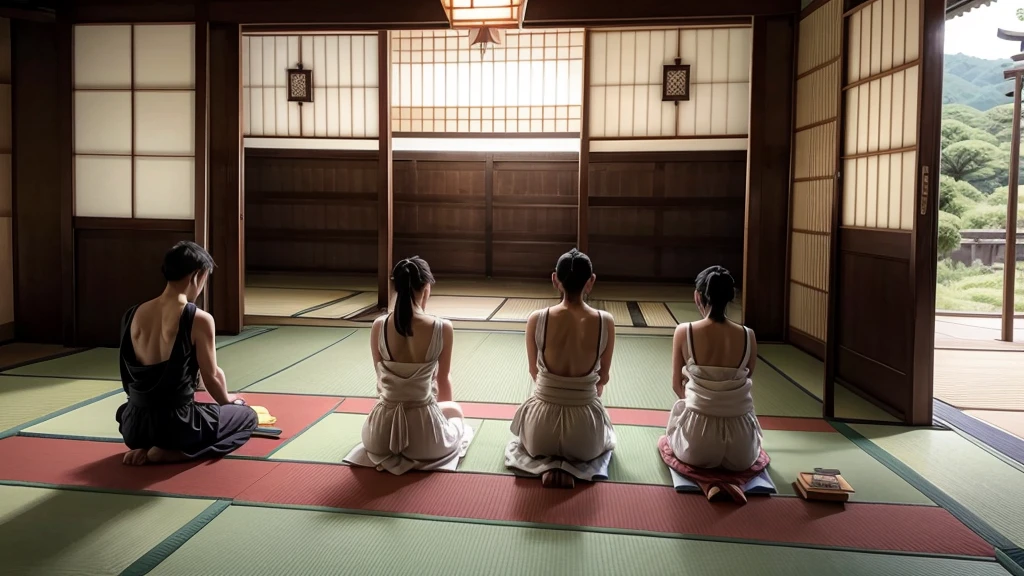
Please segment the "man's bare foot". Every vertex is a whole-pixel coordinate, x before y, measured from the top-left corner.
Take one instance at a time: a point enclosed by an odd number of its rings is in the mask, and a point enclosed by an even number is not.
[[[135,466],[143,465],[147,463],[147,449],[133,449],[125,453],[123,459],[123,464]]]
[[[179,451],[174,451],[152,446],[148,451],[146,455],[147,462],[156,464],[163,463],[170,463],[185,461],[187,458],[185,454]]]

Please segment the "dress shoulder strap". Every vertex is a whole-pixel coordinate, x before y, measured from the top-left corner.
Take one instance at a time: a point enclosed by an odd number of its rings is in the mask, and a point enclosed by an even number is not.
[[[178,351],[185,355],[191,352],[194,347],[192,335],[192,330],[197,309],[195,303],[187,302],[182,312],[179,321],[178,331],[176,339]]]
[[[695,364],[697,363],[694,352],[693,342],[693,338],[692,323],[689,323],[686,325],[687,329],[687,347],[688,361],[692,360]]]
[[[435,317],[432,329],[431,341],[428,347],[425,362],[433,362],[438,360],[443,350],[443,321],[440,317]]]
[[[752,333],[749,328],[744,326],[745,340],[745,349],[743,358],[741,363],[738,369],[742,370],[743,369],[747,368],[749,361],[752,348],[751,335]]]
[[[391,317],[390,313],[384,318],[377,341],[378,350],[384,360],[391,361],[392,357],[390,353],[387,338],[388,323]]]
[[[543,311],[538,317],[535,333],[535,343],[542,357],[545,348],[546,342],[546,326],[549,314],[550,308]]]

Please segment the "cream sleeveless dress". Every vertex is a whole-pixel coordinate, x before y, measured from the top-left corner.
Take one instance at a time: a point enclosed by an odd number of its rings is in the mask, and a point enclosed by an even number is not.
[[[746,338],[744,357],[738,367],[700,366],[694,358],[692,326],[687,325],[687,361],[682,373],[688,378],[685,398],[675,402],[670,415],[666,435],[675,455],[680,461],[698,468],[723,468],[733,471],[745,471],[754,464],[761,451],[762,431],[754,411],[751,382],[748,366],[752,346],[750,330],[744,327]]]
[[[568,377],[551,374],[545,365],[544,356],[548,310],[538,317],[535,337],[538,349],[537,362],[538,373],[534,393],[517,409],[510,430],[518,437],[507,446],[505,459],[506,467],[519,469],[532,474],[538,474],[555,467],[553,460],[562,460],[582,464],[594,460],[615,448],[616,438],[612,423],[597,393],[596,386],[600,378],[600,359],[607,345],[607,336],[604,327],[608,317],[606,312],[600,311],[600,333],[597,350],[597,360],[590,372],[584,376]],[[588,476],[584,466],[580,475],[568,470],[579,477]]]
[[[378,469],[400,474],[412,469],[427,470],[452,467],[464,453],[473,434],[460,418],[447,419],[436,402],[436,373],[443,346],[441,319],[435,318],[425,363],[406,363],[393,361],[387,345],[387,326],[382,326],[377,344],[382,360],[376,366],[379,400],[370,412],[362,428],[363,447],[368,458]]]

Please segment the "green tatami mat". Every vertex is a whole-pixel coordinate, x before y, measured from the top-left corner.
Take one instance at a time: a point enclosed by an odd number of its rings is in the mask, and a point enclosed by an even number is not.
[[[259,335],[274,329],[273,327],[263,326],[252,326],[244,328],[238,335],[216,335],[216,345],[218,349]]]
[[[813,471],[815,467],[838,468],[857,492],[851,496],[851,501],[860,502],[933,505],[930,499],[842,435],[833,433],[766,430],[764,434],[764,448],[771,458],[769,472],[780,494],[795,494],[791,484],[799,473]]]
[[[120,380],[119,363],[119,351],[115,348],[95,348],[48,361],[19,367],[4,374],[102,380]],[[218,349],[233,344],[239,343],[275,330],[265,327],[246,327],[239,335],[220,335],[215,338]],[[227,349],[219,353],[218,358],[223,367],[222,357],[227,353]]]
[[[342,396],[376,397],[376,374],[372,359],[369,339],[370,329],[355,329],[352,335],[309,358],[248,388],[247,391],[298,394],[316,394]],[[488,336],[485,332],[456,331],[452,352],[458,358],[472,355],[474,350]],[[460,384],[460,371],[453,366],[452,374],[457,400]]]
[[[694,302],[690,299],[689,301],[665,302],[665,304],[676,320],[679,324],[699,321],[703,318],[698,311]],[[742,309],[738,298],[734,302],[727,307],[727,315],[732,319],[738,322],[742,321]]]
[[[488,473],[495,474],[512,474],[504,465],[504,452],[509,441],[513,438],[509,421],[482,420],[475,429],[475,436],[466,455],[459,465],[459,471]]]
[[[452,367],[453,397],[458,401],[502,403],[519,403],[526,399],[533,389],[529,374],[524,333],[486,333],[475,333],[482,338],[471,346],[461,347],[457,340],[453,352]]]
[[[822,400],[825,374],[823,363],[812,356],[792,346],[783,344],[758,344],[758,354],[765,362],[769,363],[816,397]],[[836,385],[835,390],[836,395],[835,404],[836,417],[843,418],[882,421],[897,421],[894,417],[875,405],[840,385]],[[759,376],[766,370],[771,370],[771,366],[767,366],[756,371]],[[755,383],[759,380],[755,376]]]
[[[18,368],[5,373],[22,376],[41,376],[63,378],[74,378],[98,380],[120,380],[118,350],[114,348],[95,348],[75,354]]]
[[[659,453],[657,443],[664,430],[660,428],[629,426],[616,426],[617,442],[609,468],[609,481],[621,483],[657,484],[672,486],[671,476]]]
[[[113,439],[122,440],[115,417],[117,409],[126,401],[126,394],[115,394],[85,406],[44,421],[23,431],[29,433],[62,436]]]
[[[355,330],[347,329],[310,327],[281,327],[267,333],[238,343],[218,352],[218,364],[226,373],[229,390],[240,390],[291,366],[351,335]]]
[[[820,418],[822,414],[822,403],[794,385],[782,375],[768,366],[757,366],[753,375],[753,393],[756,414],[763,415],[797,417],[813,417]]]
[[[19,426],[53,413],[121,388],[120,383],[108,381],[2,376],[0,380],[0,432]]]
[[[812,356],[792,346],[784,344],[758,344],[758,355],[791,378],[820,400],[823,394],[823,386],[825,375],[824,364]]]
[[[610,380],[604,391],[603,398],[605,406],[669,410],[677,398],[671,388],[671,368],[672,338],[665,337],[617,336],[610,374]]]
[[[345,318],[355,313],[361,312],[377,304],[377,294],[373,292],[364,292],[352,296],[330,305],[310,311],[300,315],[304,318],[317,318],[336,319]]]
[[[1024,499],[1021,495],[1021,489],[1024,485],[1024,473],[982,449],[953,431],[928,429],[911,429],[880,425],[850,425],[853,429],[906,465],[1018,546],[1024,546]]]
[[[44,489],[28,487],[0,486],[0,573],[7,575],[116,575],[208,508],[213,501]],[[201,569],[197,574],[210,572]]]
[[[341,463],[344,457],[357,445],[361,442],[361,432],[366,416],[361,414],[332,413],[301,434],[293,438],[273,454],[271,459],[292,460],[328,463]]]
[[[430,575],[579,574],[637,574],[799,576],[872,576],[895,574],[903,576],[993,576],[1005,573],[997,563],[986,562],[716,542],[454,522],[232,505],[151,572],[153,576],[192,574],[227,576],[252,576],[354,574],[369,576],[403,574]]]

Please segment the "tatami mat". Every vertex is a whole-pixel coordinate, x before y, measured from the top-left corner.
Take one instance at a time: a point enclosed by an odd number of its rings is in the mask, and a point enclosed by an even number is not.
[[[0,370],[13,366],[36,361],[44,358],[61,354],[74,353],[76,349],[71,349],[58,345],[22,343],[15,342],[0,346]]]
[[[249,326],[242,329],[238,335],[216,335],[216,345],[218,349],[255,337],[275,329],[273,326]]]
[[[117,409],[126,402],[127,397],[124,393],[112,395],[72,411],[57,416],[25,429],[24,432],[30,434],[40,434],[63,437],[75,437],[118,440],[122,439],[115,416]]]
[[[333,301],[352,295],[351,291],[271,288],[247,287],[245,291],[245,314],[259,316],[291,316],[308,309],[326,304]]]
[[[496,297],[443,296],[432,296],[427,303],[427,313],[453,320],[487,320],[501,306],[505,299]]]
[[[616,326],[633,326],[633,322],[629,312],[627,302],[623,301],[599,300],[592,300],[587,303],[597,309],[607,311],[612,315]]]
[[[914,429],[877,425],[852,425],[852,428],[905,464],[1001,533],[1017,546],[1024,546],[1024,500],[1019,493],[1024,483],[1024,472],[1004,462],[953,431],[928,429]]]
[[[1020,438],[1024,438],[1024,411],[1005,411],[983,410],[968,410],[966,413],[978,419],[982,420],[1016,436]]]
[[[280,327],[275,330],[230,346],[218,351],[218,364],[226,373],[229,389],[239,390],[287,368],[353,334],[356,330],[348,329],[305,327]]]
[[[364,292],[352,296],[330,305],[302,314],[301,317],[306,318],[342,319],[361,312],[373,306],[377,303],[377,294],[374,292]]]
[[[120,380],[117,348],[95,348],[75,354],[55,359],[28,365],[7,372],[4,374],[31,376],[44,376],[60,378],[72,378],[102,380]]]
[[[1004,573],[995,562],[930,558],[660,538],[633,535],[553,530],[312,511],[231,506],[150,573],[154,575],[211,574],[226,576],[301,574],[312,576],[343,573],[376,576],[396,574],[543,574],[568,572],[590,574],[757,574],[764,576],[790,576],[840,574],[847,576],[895,574],[906,576],[993,576]],[[381,547],[401,542],[401,553],[385,553]]]
[[[822,399],[825,374],[823,362],[792,346],[783,344],[758,344],[758,354],[764,362],[771,365],[756,369],[754,383],[759,382],[761,376],[773,367],[797,383],[803,388],[820,400]],[[838,383],[835,387],[835,413],[838,418],[843,418],[889,422],[897,422],[896,418]]]
[[[682,301],[671,301],[665,302],[666,307],[670,310],[677,323],[682,323],[695,322],[703,319],[692,299],[692,298]],[[742,308],[738,299],[727,307],[727,315],[732,319],[738,322],[742,320]],[[692,290],[688,295],[692,297]]]
[[[246,273],[246,289],[252,287],[269,288],[304,289],[343,290],[356,292],[365,291],[375,291],[377,287],[377,279],[375,275],[364,275],[358,276],[346,275],[287,273],[280,274],[266,273]]]
[[[500,321],[525,321],[533,311],[539,310],[554,306],[559,303],[559,299],[539,299],[509,298],[493,316],[491,320]]]
[[[935,397],[958,408],[1002,410],[1024,410],[1024,387],[1021,383],[1024,372],[1024,353],[997,351],[975,351],[935,350],[934,391]]]
[[[341,463],[344,457],[357,445],[361,442],[361,431],[363,423],[366,419],[366,415],[334,413],[329,415],[279,449],[273,455],[271,459],[292,460],[327,463]]]
[[[664,302],[639,302],[638,305],[647,325],[653,327],[675,327],[677,323]]]
[[[120,383],[107,381],[6,376],[0,376],[0,432],[31,422],[54,412],[68,408],[101,395],[121,388]]]
[[[0,485],[0,573],[12,575],[117,575],[209,507],[214,502],[206,500],[111,494]]]

